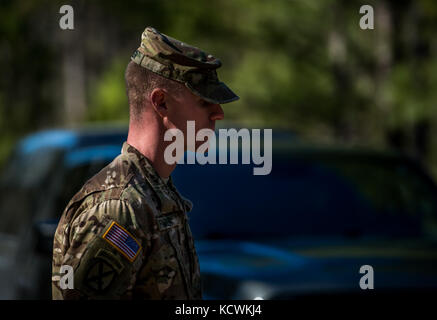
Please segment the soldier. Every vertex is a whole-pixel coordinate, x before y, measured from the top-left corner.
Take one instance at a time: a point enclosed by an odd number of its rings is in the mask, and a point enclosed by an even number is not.
[[[127,92],[130,110],[129,133],[120,155],[87,182],[68,204],[60,220],[54,240],[52,271],[53,299],[202,299],[198,260],[186,213],[191,210],[192,204],[179,193],[173,184],[170,174],[177,164],[167,164],[164,158],[164,149],[170,142],[164,141],[164,134],[168,129],[177,128],[183,132],[186,139],[186,122],[194,119],[197,131],[203,128],[214,129],[215,121],[223,119],[224,115],[220,104],[238,100],[237,96],[223,83],[218,80],[216,71],[221,65],[220,60],[198,49],[163,34],[148,26],[143,33],[140,46],[132,56],[125,73]],[[71,290],[60,284],[62,264],[72,266],[75,284]]]

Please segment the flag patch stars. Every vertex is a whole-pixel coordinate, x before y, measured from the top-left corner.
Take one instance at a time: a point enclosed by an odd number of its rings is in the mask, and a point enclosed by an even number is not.
[[[125,229],[120,225],[114,221],[113,221],[110,226],[107,230],[102,237],[104,239],[121,253],[131,262],[135,260],[141,250],[141,246],[137,240]]]

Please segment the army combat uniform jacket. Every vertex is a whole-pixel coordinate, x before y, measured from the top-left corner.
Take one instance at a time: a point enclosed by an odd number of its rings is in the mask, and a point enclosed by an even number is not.
[[[191,210],[191,202],[181,196],[172,184],[171,177],[167,184],[160,178],[146,157],[129,144],[124,143],[121,154],[85,184],[79,192],[71,199],[62,216],[56,231],[54,241],[52,271],[52,291],[54,299],[201,299],[200,277],[198,260],[186,213]],[[73,269],[74,285],[65,280],[66,268]]]

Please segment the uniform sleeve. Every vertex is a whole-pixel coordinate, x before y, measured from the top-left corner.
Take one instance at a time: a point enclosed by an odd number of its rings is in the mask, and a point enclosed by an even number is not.
[[[65,227],[64,234],[69,245],[67,250],[63,253],[62,264],[73,271],[74,287],[68,282],[68,278],[58,270],[58,274],[53,273],[54,277],[52,284],[54,298],[65,299],[129,299],[135,282],[136,276],[144,258],[144,235],[138,225],[132,207],[124,200],[107,200],[81,213],[70,225]]]

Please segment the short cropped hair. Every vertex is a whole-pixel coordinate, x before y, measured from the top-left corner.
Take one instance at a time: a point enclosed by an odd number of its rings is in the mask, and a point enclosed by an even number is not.
[[[183,83],[182,85],[173,80],[166,78],[138,65],[137,63],[130,61],[127,66],[125,73],[126,91],[128,99],[130,116],[131,120],[139,120],[144,110],[146,97],[156,88],[161,88],[178,93],[182,90]]]

